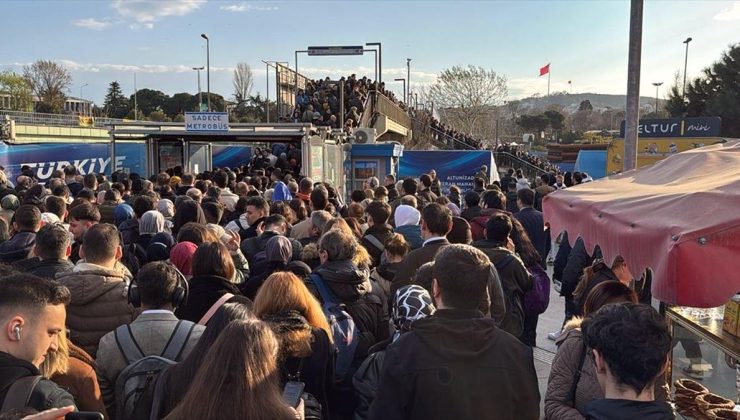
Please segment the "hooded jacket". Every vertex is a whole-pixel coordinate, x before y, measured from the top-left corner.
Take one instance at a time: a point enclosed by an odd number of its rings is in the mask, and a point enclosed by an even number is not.
[[[364,246],[372,258],[373,266],[379,265],[381,261],[381,257],[383,253],[385,243],[390,239],[394,232],[392,226],[385,224],[376,224],[367,228],[363,237],[360,242],[362,246]],[[371,235],[381,244],[383,244],[383,249],[380,249],[367,238],[367,237]]]
[[[367,355],[370,347],[376,343],[387,338],[389,333],[387,326],[387,317],[383,310],[383,303],[379,297],[372,293],[372,288],[368,272],[360,269],[350,260],[343,260],[339,261],[330,261],[318,267],[314,273],[320,276],[341,303],[345,304],[347,311],[352,317],[356,327],[360,332],[359,343],[355,351],[354,360],[359,364]],[[319,293],[314,293],[320,301]]]
[[[579,366],[581,357],[582,353],[585,349],[583,337],[580,327],[582,319],[577,317],[567,323],[564,328],[564,332],[556,342],[558,349],[553,361],[547,385],[547,389],[544,400],[545,419],[562,420],[581,420],[585,418],[587,403],[604,398],[604,394],[598,382],[596,374],[594,361],[589,357],[584,358],[583,366]],[[656,383],[655,390],[656,400],[665,401],[667,397],[665,383]],[[570,394],[578,368],[582,369],[578,383],[575,388],[575,401],[571,400]],[[643,418],[638,415],[630,418]]]
[[[124,244],[128,244],[137,243],[139,236],[139,221],[136,219],[128,219],[121,223],[118,227]]]
[[[539,390],[531,350],[509,334],[497,328],[494,321],[476,310],[440,309],[434,315],[415,321],[410,332],[403,335],[387,348],[377,395],[370,409],[369,419],[386,420],[469,419],[486,418],[526,420],[539,418]]]
[[[73,397],[67,392],[51,381],[46,379],[41,379],[32,392],[29,401],[28,406],[40,411],[42,411],[53,408],[59,408],[76,404]],[[38,368],[32,364],[24,360],[19,359],[5,352],[0,352],[0,406],[5,399],[9,387],[19,379],[30,376],[36,376],[40,375]]]
[[[417,225],[404,225],[396,228],[394,232],[401,234],[409,245],[412,251],[422,247],[424,241],[421,235],[421,226]]]
[[[106,334],[121,325],[130,323],[136,316],[136,311],[129,303],[127,298],[128,286],[131,280],[130,274],[124,272],[120,269],[110,269],[87,263],[78,263],[72,271],[59,273],[56,278],[70,290],[71,301],[67,306],[67,319],[66,324],[70,331],[70,340],[91,355],[97,354],[97,350],[100,339]]]
[[[31,251],[35,245],[36,233],[32,232],[18,232],[8,240],[0,244],[0,262],[11,263],[28,258]]]

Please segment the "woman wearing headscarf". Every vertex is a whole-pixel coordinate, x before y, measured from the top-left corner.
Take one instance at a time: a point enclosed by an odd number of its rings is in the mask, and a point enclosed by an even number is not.
[[[165,220],[165,228],[167,231],[171,231],[174,225],[172,221],[175,213],[175,205],[171,200],[162,198],[158,201],[157,206],[157,210],[164,216]]]
[[[392,304],[391,319],[395,330],[390,338],[377,344],[370,349],[370,354],[363,362],[353,376],[353,386],[358,396],[359,402],[356,408],[354,420],[367,418],[369,410],[377,391],[387,346],[398,339],[404,333],[410,331],[413,322],[434,314],[435,308],[430,294],[423,288],[417,285],[407,285],[397,290]]]
[[[15,212],[20,206],[20,200],[16,195],[12,194],[8,194],[3,197],[0,201],[0,205],[2,209],[0,211],[0,215],[6,222],[11,227],[11,221]]]
[[[129,204],[123,203],[116,206],[113,212],[113,219],[114,223],[117,227],[127,220],[134,219],[134,212],[132,207]]]
[[[161,261],[165,261],[169,259],[171,249],[175,246],[175,241],[171,234],[164,231],[153,236],[146,250],[147,258],[147,262]]]
[[[421,247],[424,241],[421,235],[421,229],[420,225],[421,215],[419,211],[412,206],[404,205],[399,205],[396,209],[394,216],[396,227],[395,232],[400,233],[413,250]]]
[[[139,221],[139,236],[137,243],[145,250],[147,249],[153,237],[157,234],[165,231],[165,220],[163,215],[159,212],[155,210],[151,210],[144,213]]]
[[[288,271],[298,276],[301,280],[305,280],[311,273],[311,268],[305,263],[301,261],[292,261],[292,245],[291,240],[283,236],[274,236],[267,241],[265,251],[265,259],[257,263],[251,269],[252,274],[246,282],[240,285],[243,294],[249,298],[254,299],[263,282],[272,274],[279,271]]]
[[[183,241],[178,243],[171,249],[169,258],[171,263],[189,280],[192,276],[192,265],[193,257],[197,249],[197,244],[187,241]]]
[[[184,201],[177,207],[173,221],[174,225],[172,229],[172,234],[177,235],[180,229],[188,222],[193,222],[204,225],[207,224],[205,216],[198,202],[192,201]]]

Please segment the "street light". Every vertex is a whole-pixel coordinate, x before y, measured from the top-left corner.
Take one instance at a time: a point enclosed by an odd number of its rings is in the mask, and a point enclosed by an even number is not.
[[[402,78],[397,78],[393,80],[395,81],[399,81],[403,83],[403,97],[406,98],[406,79]]]
[[[209,43],[210,41],[208,36],[204,33],[203,34],[202,32],[201,37],[206,40],[207,44],[207,65],[206,63],[207,78],[208,112],[211,112],[211,105],[210,82],[210,62]]]
[[[199,112],[201,111],[202,101],[201,81],[200,76],[200,71],[204,69],[204,68],[205,67],[202,66],[198,67],[194,67],[191,69],[197,71],[197,78],[198,94],[199,102],[197,111]]]
[[[656,118],[657,117],[658,109],[658,95],[659,87],[664,83],[662,82],[655,82],[651,84],[656,87],[655,107]]]
[[[371,42],[364,44],[367,46],[377,46],[378,48],[377,59],[377,73],[378,71],[377,78],[378,84],[382,83],[382,44],[379,42]]]
[[[687,68],[688,52],[689,43],[693,40],[691,39],[693,38],[689,37],[682,43],[686,44],[685,61],[684,71],[683,86],[682,96],[685,98],[686,88]]]
[[[409,58],[407,58],[407,78],[406,78],[408,85],[409,97],[411,88],[410,83],[410,65],[411,59]],[[410,96],[409,98],[405,98],[405,103],[406,101],[407,105],[410,105],[411,100]]]
[[[87,114],[85,111],[85,105],[84,100],[82,94],[82,89],[90,84],[86,83],[80,87],[80,95],[79,97],[82,102],[82,108],[83,114]]]

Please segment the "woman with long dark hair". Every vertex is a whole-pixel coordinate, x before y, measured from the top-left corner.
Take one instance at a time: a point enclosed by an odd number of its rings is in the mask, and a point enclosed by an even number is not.
[[[194,201],[183,201],[176,209],[174,218],[172,231],[173,235],[177,235],[181,228],[188,222],[194,222],[201,225],[205,225],[207,222],[203,211],[198,203]]]
[[[591,266],[585,268],[582,276],[573,294],[576,305],[575,315],[584,315],[584,305],[587,297],[592,289],[599,284],[606,281],[618,281],[629,287],[634,278],[628,267],[627,263],[622,256],[617,256],[610,266],[602,259],[595,259]]]
[[[323,418],[328,418],[328,392],[333,378],[333,354],[332,337],[330,329],[319,302],[297,276],[288,272],[276,272],[268,277],[260,289],[254,302],[255,315],[269,324],[282,343],[278,363],[282,383],[287,382],[291,377],[306,384],[305,391],[313,395],[322,406]]]
[[[279,349],[278,341],[268,324],[255,320],[235,321],[226,327],[207,354],[182,402],[165,418],[169,420],[189,419],[258,420],[292,420],[296,419],[296,411],[284,403],[282,398],[276,361]]]

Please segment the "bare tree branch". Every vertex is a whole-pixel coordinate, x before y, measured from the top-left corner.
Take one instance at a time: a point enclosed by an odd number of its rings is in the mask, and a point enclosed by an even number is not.
[[[237,103],[242,103],[248,99],[253,85],[253,74],[250,67],[247,63],[241,62],[237,64],[237,65],[234,71],[232,83],[234,88],[234,97]]]

